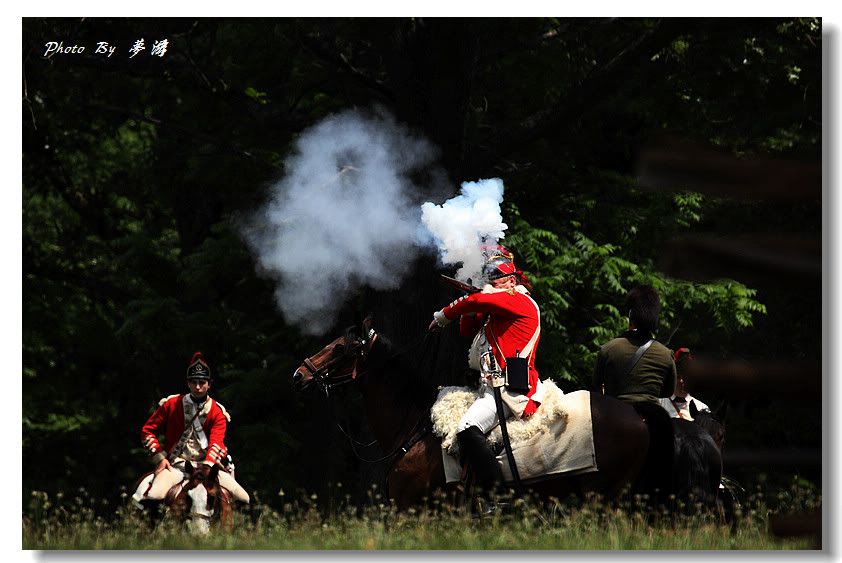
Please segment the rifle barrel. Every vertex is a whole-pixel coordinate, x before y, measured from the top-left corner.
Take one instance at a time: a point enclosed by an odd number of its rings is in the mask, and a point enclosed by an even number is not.
[[[451,277],[447,276],[443,274],[440,274],[440,279],[449,285],[455,288],[468,294],[476,293],[481,291],[480,289],[472,285],[463,282]]]

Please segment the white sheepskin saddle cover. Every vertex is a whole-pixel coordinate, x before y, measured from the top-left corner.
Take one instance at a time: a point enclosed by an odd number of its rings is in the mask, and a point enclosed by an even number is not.
[[[533,415],[524,419],[507,419],[507,427],[513,453],[521,480],[525,482],[534,481],[559,473],[577,474],[597,471],[596,460],[594,450],[589,391],[578,391],[565,394],[549,379],[541,383],[546,387],[544,401]],[[464,387],[444,387],[440,391],[437,399],[431,410],[433,432],[441,439],[447,483],[459,480],[461,471],[456,435],[458,422],[478,396],[477,391]],[[507,457],[503,449],[501,429],[498,425],[488,436],[489,443],[495,451],[504,477],[508,481],[512,479]]]

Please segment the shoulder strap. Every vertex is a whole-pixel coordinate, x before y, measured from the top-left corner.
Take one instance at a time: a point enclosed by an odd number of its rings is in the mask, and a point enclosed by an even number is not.
[[[538,314],[538,326],[524,349],[520,352],[519,356],[526,358],[530,357],[537,342],[541,332],[540,309],[535,301],[530,297],[528,293],[523,293],[535,307]]]
[[[681,412],[681,410],[673,399],[669,398],[671,404],[672,404],[673,408],[678,416],[678,418],[684,419],[684,417]]]
[[[638,348],[633,357],[625,374],[625,378],[629,377],[637,363],[638,363],[642,356],[651,345],[654,341],[654,339],[649,339],[648,341]]]

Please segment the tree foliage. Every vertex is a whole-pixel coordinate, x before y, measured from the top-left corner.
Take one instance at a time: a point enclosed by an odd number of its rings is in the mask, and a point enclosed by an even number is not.
[[[383,107],[437,144],[454,189],[461,181],[499,175],[506,183],[507,240],[532,279],[545,316],[539,370],[573,388],[586,384],[597,347],[623,329],[622,296],[633,283],[651,283],[665,302],[659,338],[728,356],[739,346],[760,355],[766,341],[816,355],[810,336],[789,331],[791,326],[816,326],[822,316],[817,293],[794,302],[780,287],[751,288],[732,279],[699,284],[665,277],[656,267],[663,242],[681,233],[777,231],[818,235],[821,221],[816,208],[716,199],[676,188],[675,194],[641,191],[635,175],[636,152],[649,139],[665,131],[718,146],[734,155],[818,159],[821,151],[821,22],[816,19],[294,19],[28,19],[23,20],[23,439],[25,488],[60,489],[83,485],[101,494],[116,494],[146,467],[137,431],[159,397],[183,391],[183,370],[193,350],[202,349],[218,374],[213,392],[234,414],[227,442],[238,463],[238,478],[264,497],[297,487],[317,489],[330,481],[353,482],[360,468],[336,432],[325,402],[291,392],[290,377],[299,362],[324,344],[287,325],[272,301],[273,286],[259,275],[236,226],[283,174],[283,159],[296,135],[327,115],[352,107]],[[394,339],[411,340],[445,301],[423,266],[401,291],[358,298],[404,328]],[[108,60],[91,55],[42,57],[45,42],[56,38],[91,46],[105,38],[124,50]],[[167,56],[127,58],[125,48],[137,37],[170,39]],[[787,311],[787,323],[772,320],[778,311]]]

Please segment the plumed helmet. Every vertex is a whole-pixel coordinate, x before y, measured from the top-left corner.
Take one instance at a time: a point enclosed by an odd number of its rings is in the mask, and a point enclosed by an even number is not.
[[[518,273],[514,263],[511,259],[501,255],[497,255],[490,258],[484,266],[483,273],[488,280],[490,281],[514,274]]]
[[[193,356],[187,369],[186,375],[186,379],[199,379],[210,380],[211,378],[210,367],[202,355],[202,353],[197,351]]]
[[[682,372],[687,362],[692,361],[693,357],[689,348],[681,347],[674,352],[673,359],[678,371]]]
[[[677,349],[674,353],[673,357],[675,363],[679,363],[682,359],[692,359],[690,348],[682,347]]]
[[[502,245],[494,244],[482,244],[480,247],[484,257],[487,260],[497,256],[503,256],[514,262],[514,255],[508,248]]]

